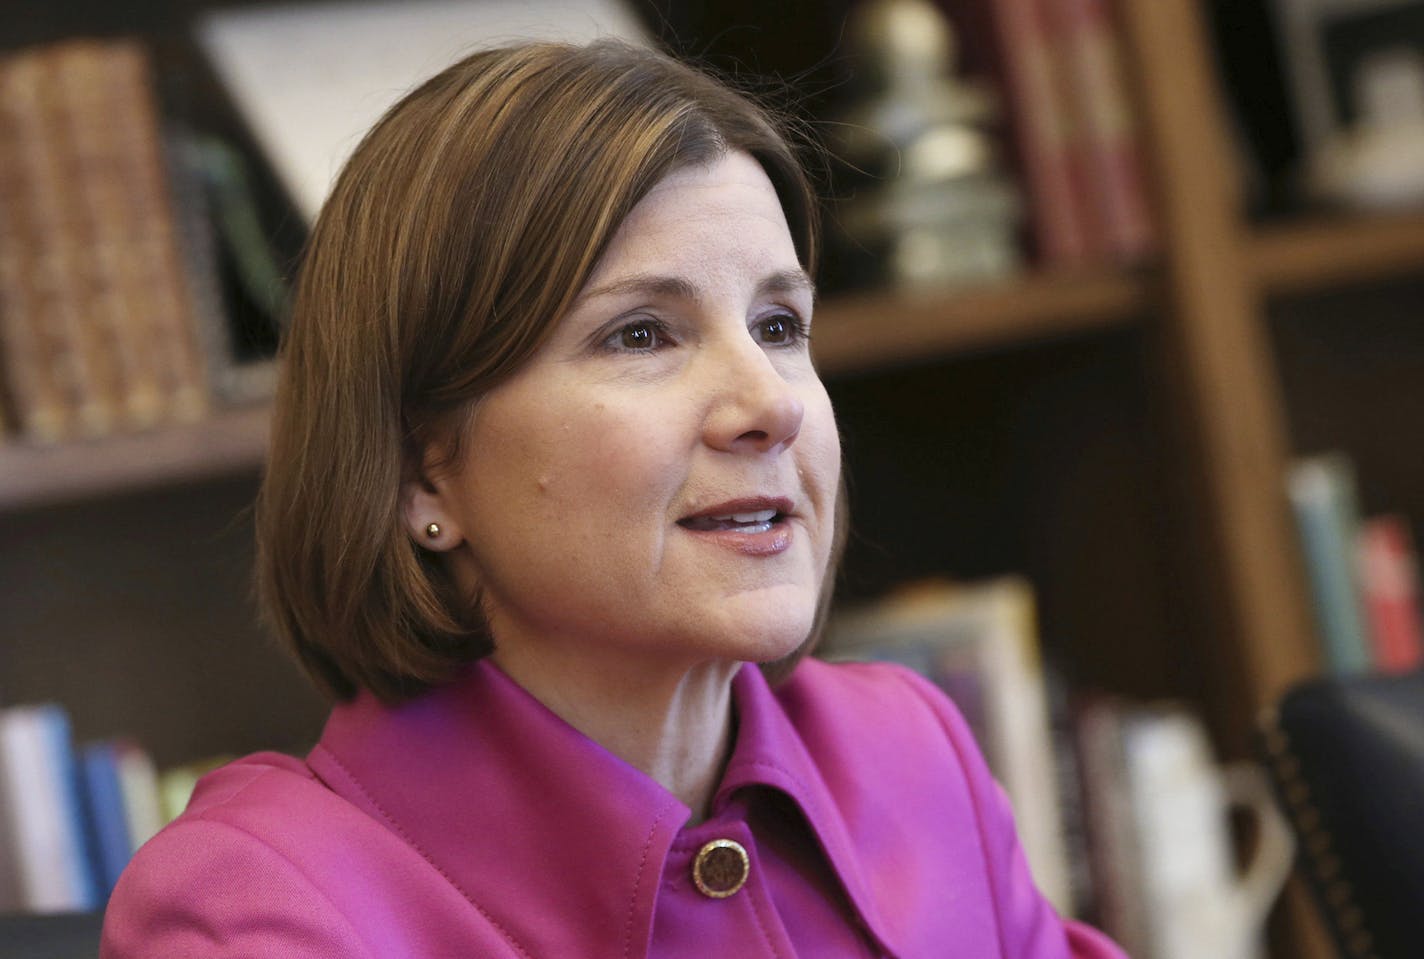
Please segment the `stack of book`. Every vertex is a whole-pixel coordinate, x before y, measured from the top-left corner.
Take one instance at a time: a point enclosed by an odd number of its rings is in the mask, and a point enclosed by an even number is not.
[[[1042,267],[1064,268],[1140,262],[1155,251],[1157,239],[1147,184],[1138,116],[1124,68],[1124,45],[1113,0],[938,0],[959,32],[967,71],[993,83],[1004,92],[1008,108],[1010,151],[1029,201],[1031,250]]]
[[[102,909],[119,875],[137,849],[184,808],[199,775],[223,759],[157,772],[150,756],[139,746],[127,740],[98,741],[75,748],[67,712],[55,703],[0,709],[0,914],[81,912]]]
[[[1364,673],[1401,674],[1424,666],[1424,642],[1417,563],[1408,519],[1397,514],[1361,518],[1355,467],[1347,455],[1336,452],[1302,458],[1291,464],[1287,483],[1310,584],[1323,656],[1328,671],[1338,676]]]
[[[11,53],[0,59],[0,344],[3,348],[3,394],[9,430],[37,443],[49,443],[198,419],[208,410],[207,376],[172,203],[159,119],[147,55],[137,42],[78,40]]]
[[[1236,875],[1225,781],[1213,759],[1202,722],[1182,706],[1130,704],[1112,697],[1071,695],[1041,661],[1032,587],[1019,576],[968,584],[924,583],[906,587],[877,604],[841,611],[831,619],[823,655],[834,660],[887,660],[913,668],[938,684],[963,713],[1012,805],[1019,835],[1037,885],[1060,912],[1093,922],[1142,959],[1169,959],[1196,954],[1244,957],[1250,954],[1270,899],[1283,881],[1291,863],[1288,834],[1274,809],[1263,779],[1246,802],[1276,840],[1261,858],[1255,888],[1268,890],[1267,900],[1247,909]],[[1182,946],[1211,944],[1195,954]]]

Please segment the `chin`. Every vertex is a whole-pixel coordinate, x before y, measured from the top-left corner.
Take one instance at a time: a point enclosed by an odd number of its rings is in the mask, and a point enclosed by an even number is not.
[[[728,626],[721,645],[733,647],[736,651],[729,658],[758,663],[772,662],[790,656],[806,642],[814,624],[815,605],[805,603],[805,608],[788,608],[784,605],[759,611],[760,615],[750,612],[747,616]]]

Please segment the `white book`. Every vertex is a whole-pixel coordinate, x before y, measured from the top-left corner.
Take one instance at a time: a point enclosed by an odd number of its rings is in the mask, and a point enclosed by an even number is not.
[[[337,174],[364,134],[398,98],[461,57],[483,47],[527,39],[585,42],[608,36],[646,43],[646,34],[632,11],[619,0],[413,0],[409,2],[327,2],[214,10],[200,18],[197,32],[200,43],[293,201],[309,222],[314,219]]]
[[[124,742],[116,746],[118,774],[130,839],[134,852],[161,829],[166,822],[162,812],[157,769],[148,753],[134,743]]]
[[[57,705],[16,707],[0,713],[0,804],[6,819],[0,826],[0,846],[12,864],[17,902],[10,904],[23,911],[48,913],[88,910],[96,906],[90,865],[86,855],[81,815],[78,806],[67,717]]]

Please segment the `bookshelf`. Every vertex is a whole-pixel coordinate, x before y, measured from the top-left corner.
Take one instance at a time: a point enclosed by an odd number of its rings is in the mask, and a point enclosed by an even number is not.
[[[79,499],[112,496],[147,487],[198,483],[260,468],[266,451],[270,410],[265,404],[222,411],[198,422],[142,433],[112,436],[81,443],[39,446],[15,442],[0,447],[0,513],[54,505]]]
[[[1419,272],[1424,262],[1424,214],[1418,211],[1349,217],[1323,217],[1261,228],[1252,235],[1250,258],[1256,277],[1267,293],[1281,296],[1306,294],[1334,287],[1386,280]]]
[[[1164,238],[1159,260],[1135,268],[1041,274],[987,287],[914,293],[863,292],[830,296],[818,307],[814,348],[848,432],[847,456],[866,531],[851,544],[852,593],[886,585],[863,571],[887,556],[905,555],[893,575],[947,568],[968,575],[1027,567],[1045,591],[1045,629],[1085,675],[1118,692],[1186,697],[1204,708],[1225,753],[1242,755],[1256,712],[1319,666],[1281,480],[1290,450],[1331,437],[1328,430],[1301,431],[1293,420],[1320,374],[1281,361],[1280,331],[1306,321],[1281,304],[1324,301],[1366,285],[1396,304],[1417,297],[1424,273],[1424,212],[1318,216],[1253,227],[1242,214],[1200,9],[1193,0],[1121,0],[1133,70],[1148,125],[1146,147]],[[122,538],[134,567],[129,598],[86,607],[56,620],[73,629],[64,682],[46,682],[57,656],[0,654],[1,696],[74,693],[77,731],[96,736],[121,728],[162,743],[173,758],[195,751],[256,748],[238,725],[265,706],[264,693],[236,694],[217,718],[205,718],[196,693],[177,706],[192,735],[175,737],[165,687],[141,678],[140,659],[169,657],[165,673],[181,687],[186,663],[213,690],[215,672],[237,668],[244,642],[262,647],[250,610],[227,594],[246,588],[233,570],[248,561],[250,546],[226,531],[253,494],[267,436],[268,409],[257,405],[170,430],[64,446],[0,445],[0,544],[13,556],[22,546],[67,573],[49,588],[14,573],[28,563],[9,559],[5,582],[33,584],[22,596],[11,586],[0,612],[0,631],[33,628],[104,572],[104,543]],[[199,664],[180,653],[183,635],[207,628],[192,602],[175,620],[162,612],[182,593],[209,597],[221,620],[222,656]],[[257,691],[279,676],[284,696],[295,697],[289,667],[272,656],[240,675]],[[261,731],[266,744],[288,748],[320,713],[304,701],[283,734],[270,724]],[[1398,484],[1424,483],[1395,453],[1374,458]],[[110,668],[135,689],[85,696],[83,689]],[[187,574],[216,552],[223,572],[193,581]],[[938,514],[929,543],[918,521],[883,514]],[[1281,955],[1318,955],[1308,943]],[[1353,417],[1390,416],[1355,405]],[[976,504],[987,489],[996,500],[986,511]],[[1424,391],[1399,374],[1399,390]],[[1424,507],[1424,486],[1410,494]]]
[[[1137,270],[1031,274],[1008,282],[964,289],[930,290],[917,293],[869,292],[836,295],[819,304],[816,320],[815,348],[819,369],[829,378],[860,375],[879,369],[945,359],[985,349],[998,349],[1140,324],[1145,314],[1160,305],[1157,270],[1148,266]],[[203,421],[149,432],[109,437],[82,443],[40,446],[15,441],[0,446],[0,513],[166,485],[196,483],[260,468],[265,454],[270,409],[264,404],[218,411]],[[1323,218],[1258,228],[1248,236],[1248,259],[1257,282],[1267,294],[1297,296],[1406,276],[1424,270],[1424,213]],[[888,337],[872,318],[894,316],[896,335]]]
[[[841,295],[818,305],[812,339],[819,369],[827,376],[852,375],[885,366],[945,357],[982,348],[1001,347],[1122,326],[1133,321],[1150,302],[1150,279],[1145,276],[1105,271],[1101,272],[1032,275],[1012,282],[960,290],[909,293],[877,292]]]

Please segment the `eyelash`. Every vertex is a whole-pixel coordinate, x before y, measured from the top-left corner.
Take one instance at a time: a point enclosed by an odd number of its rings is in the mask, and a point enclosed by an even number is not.
[[[604,347],[615,352],[634,354],[657,352],[674,341],[667,323],[646,316],[624,324],[613,330],[604,341]],[[761,329],[773,321],[780,321],[785,328],[788,339],[778,342],[764,342],[768,347],[789,348],[805,344],[810,338],[809,327],[798,314],[788,311],[774,314],[757,321],[754,328]],[[654,342],[652,346],[627,346],[622,339],[630,330],[645,329],[651,331]]]
[[[786,328],[787,338],[784,342],[771,344],[776,346],[787,347],[801,346],[809,342],[810,338],[809,326],[801,316],[793,312],[787,311],[770,315],[758,321],[757,325],[758,329],[773,321],[781,321]]]

